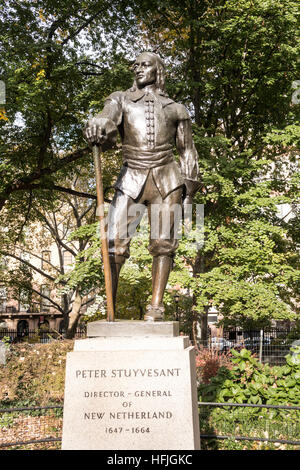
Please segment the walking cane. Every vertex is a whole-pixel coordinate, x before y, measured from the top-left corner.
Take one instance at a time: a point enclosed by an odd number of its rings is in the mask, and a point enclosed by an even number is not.
[[[102,178],[101,161],[101,147],[97,144],[93,144],[92,150],[93,154],[96,178],[97,204],[97,210],[99,218],[100,226],[101,244],[102,250],[102,254],[104,269],[105,286],[106,290],[107,304],[107,322],[114,322],[114,309],[112,291],[112,281],[108,250],[108,244],[107,240],[105,223],[104,204],[104,199]]]

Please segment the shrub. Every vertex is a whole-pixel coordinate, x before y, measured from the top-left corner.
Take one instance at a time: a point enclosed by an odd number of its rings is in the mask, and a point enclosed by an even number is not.
[[[205,402],[234,403],[241,404],[298,405],[300,401],[300,348],[295,349],[292,354],[286,356],[286,364],[282,366],[271,367],[260,363],[248,350],[243,349],[240,353],[232,349],[231,368],[223,366],[219,368],[217,374],[211,378],[209,383],[201,383],[199,389],[199,400]],[[224,441],[221,445],[214,441],[213,445],[227,449],[245,449],[245,443],[234,440],[234,436],[242,436],[252,438],[260,437],[269,439],[297,441],[299,434],[299,422],[300,412],[296,410],[267,408],[227,406],[220,407],[205,407],[200,416],[201,430],[202,434],[228,435],[232,436],[232,440]],[[262,449],[262,443],[245,442],[250,449]],[[277,448],[278,443],[273,444],[269,443],[264,445],[264,449]]]
[[[212,377],[208,385],[204,383],[199,386],[200,400],[207,401],[242,403],[265,404],[299,404],[300,400],[300,347],[294,349],[294,354],[286,356],[286,364],[282,366],[271,367],[267,364],[261,364],[256,358],[252,356],[250,351],[244,349],[240,352],[231,349],[232,356],[231,360],[233,367],[220,367],[216,375]]]
[[[220,368],[225,366],[230,370],[233,366],[231,359],[231,352],[221,352],[215,349],[211,348],[201,348],[197,349],[196,362],[197,374],[199,382],[205,384],[209,384],[212,378],[217,375]]]

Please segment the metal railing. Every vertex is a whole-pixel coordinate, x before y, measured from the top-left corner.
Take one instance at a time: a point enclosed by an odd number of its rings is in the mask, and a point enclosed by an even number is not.
[[[300,406],[288,405],[265,405],[228,403],[199,402],[199,411],[201,435],[201,439],[210,441],[227,440],[256,442],[286,444],[294,446],[300,446]]]
[[[247,404],[198,402],[199,412],[201,441],[215,442],[227,440],[269,443],[276,443],[284,445],[300,446],[300,406],[288,405],[265,405]],[[8,408],[0,410],[0,449],[23,448],[45,448],[45,444],[48,450],[60,448],[62,432],[62,405],[51,405],[53,406]],[[26,434],[27,440],[23,439]]]
[[[55,443],[54,449],[61,448],[56,445],[61,443],[62,425],[62,417],[63,405],[49,405],[51,406],[20,407],[0,409],[0,449],[23,448],[35,448],[40,445],[48,444],[47,449],[51,443]],[[42,445],[41,449],[46,448]]]
[[[206,340],[197,340],[197,347],[200,349],[209,349],[223,353],[227,353],[232,349],[239,351],[244,348],[250,350],[252,354],[254,354],[260,362],[272,365],[280,365],[285,364],[285,356],[292,353],[291,349],[295,340],[298,339],[296,333],[294,338],[292,332],[290,332],[279,330],[274,330],[266,332],[259,330],[261,331],[245,332],[237,332],[242,333],[233,338],[226,331],[222,337],[210,337]]]
[[[33,342],[40,342],[45,343],[50,342],[54,339],[64,339],[64,332],[59,331],[50,329],[49,330],[43,329],[31,329],[23,331],[19,331],[10,329],[0,329],[0,340],[5,338],[11,343],[16,343],[29,340]],[[86,338],[86,329],[81,329],[76,330],[75,338]]]

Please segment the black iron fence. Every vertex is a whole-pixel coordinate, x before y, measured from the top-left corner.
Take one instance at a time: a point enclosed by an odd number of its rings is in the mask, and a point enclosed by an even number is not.
[[[298,342],[300,346],[300,334],[295,330],[270,329],[268,330],[254,330],[250,331],[232,330],[224,331],[223,337],[210,337],[206,340],[198,340],[196,345],[200,348],[211,349],[222,353],[230,351],[233,348],[237,350],[245,348],[251,351],[251,353],[255,354],[260,361],[272,365],[280,365],[285,363],[285,356],[290,353],[292,346]],[[34,343],[48,343],[54,340],[66,338],[63,331],[43,329],[28,330],[22,331],[6,329],[0,329],[0,340],[4,339],[8,342],[15,343],[26,341]],[[86,337],[86,327],[83,326],[77,329],[75,337],[77,339]]]
[[[65,333],[60,331],[49,329],[40,329],[20,331],[8,329],[0,329],[0,340],[6,339],[4,340],[10,343],[16,343],[20,342],[25,341],[40,343],[48,343],[54,340],[65,339]],[[86,328],[81,328],[76,330],[75,338],[77,339],[86,337]]]
[[[228,403],[218,403],[198,402],[199,410],[201,445],[202,449],[212,450],[222,448],[223,442],[236,443],[246,442],[251,443],[274,445],[280,448],[298,449],[300,445],[300,406],[286,405],[263,405]],[[50,450],[61,449],[62,419],[63,405],[56,406],[9,408],[0,410],[0,449],[45,449]]]
[[[28,407],[8,408],[0,410],[0,450],[9,449],[21,450],[22,449],[33,450],[37,449],[44,450],[51,450],[60,449],[61,445],[62,425],[62,421],[63,405],[52,406],[34,407]]]
[[[275,342],[279,344],[285,344],[286,341],[292,341],[300,338],[300,333],[297,329],[269,328],[260,329],[254,330],[242,330],[238,328],[234,329],[230,329],[228,330],[224,329],[223,334],[223,338],[229,341],[238,342],[244,341],[245,342],[258,342],[262,339],[267,345],[271,342]]]
[[[220,441],[256,443],[275,444],[279,447],[284,448],[287,446],[294,448],[300,446],[300,406],[286,405],[257,405],[253,404],[219,403],[199,402],[199,411],[201,435],[201,439],[209,449],[216,449],[220,448]]]

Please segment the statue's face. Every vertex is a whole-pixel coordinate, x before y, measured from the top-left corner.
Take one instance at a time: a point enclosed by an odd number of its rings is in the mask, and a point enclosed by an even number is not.
[[[137,86],[140,88],[150,85],[156,82],[157,74],[157,67],[155,58],[147,53],[142,53],[137,57],[133,67],[135,75]]]

